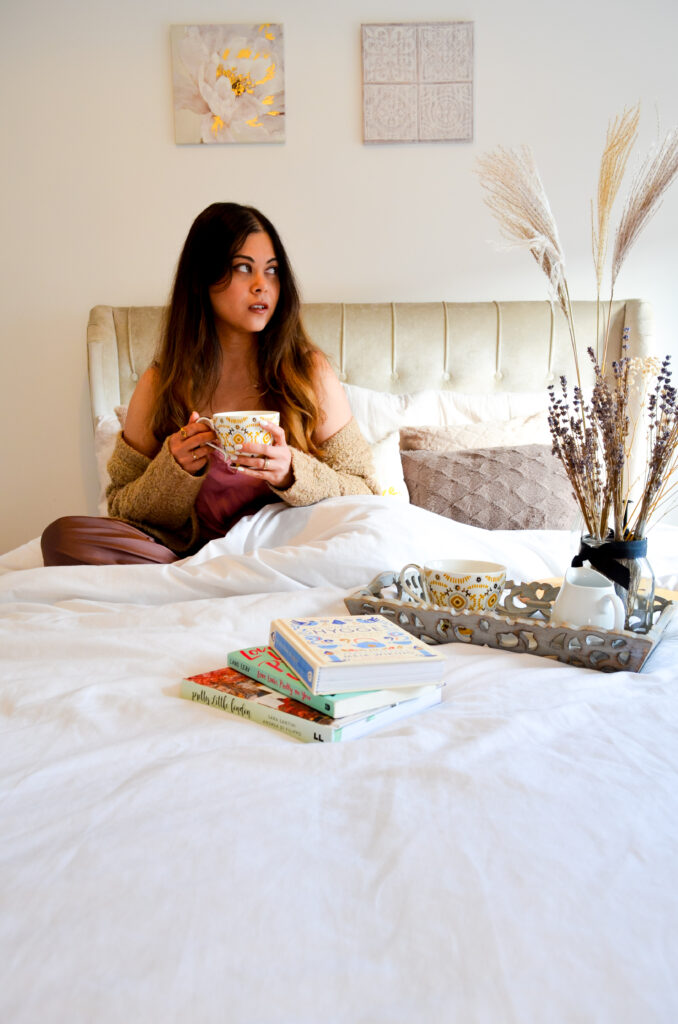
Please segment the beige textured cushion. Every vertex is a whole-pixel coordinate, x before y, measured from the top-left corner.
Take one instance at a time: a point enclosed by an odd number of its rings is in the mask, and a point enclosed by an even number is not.
[[[516,417],[503,421],[491,419],[485,422],[467,424],[414,426],[408,425],[400,428],[400,449],[405,450],[454,451],[481,448],[510,447],[532,444],[549,445],[551,440],[546,411],[544,411],[522,417]]]
[[[409,491],[411,503],[457,521],[482,528],[507,530],[530,529],[569,529],[575,520],[577,508],[570,484],[560,462],[552,453],[548,445],[527,445],[520,447],[494,448],[451,452],[403,451],[401,455],[405,479]]]

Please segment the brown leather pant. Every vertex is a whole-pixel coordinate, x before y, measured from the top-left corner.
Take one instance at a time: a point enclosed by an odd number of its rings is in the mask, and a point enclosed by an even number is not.
[[[87,516],[68,516],[56,520],[47,527],[40,538],[45,566],[69,565],[148,564],[167,564],[175,561],[180,557],[171,550],[140,530],[118,520]]]

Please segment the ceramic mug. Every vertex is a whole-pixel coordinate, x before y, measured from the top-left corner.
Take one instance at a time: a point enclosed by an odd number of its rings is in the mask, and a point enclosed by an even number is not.
[[[584,566],[567,570],[561,587],[552,607],[550,623],[577,628],[589,626],[617,630],[623,629],[625,622],[625,609],[623,603],[615,591],[614,584],[600,573],[590,567]]]
[[[491,611],[498,603],[504,588],[506,577],[506,567],[496,563],[471,560],[433,560],[422,566],[410,562],[400,571],[399,580],[402,593],[417,602],[421,601],[447,608],[454,612],[468,611],[475,612]]]
[[[281,415],[276,411],[245,410],[213,413],[212,417],[202,416],[195,422],[203,422],[208,424],[217,436],[219,443],[205,442],[211,447],[222,453],[225,458],[235,455],[241,445],[252,443],[270,445],[273,440],[272,433],[262,424],[269,423],[279,425]]]

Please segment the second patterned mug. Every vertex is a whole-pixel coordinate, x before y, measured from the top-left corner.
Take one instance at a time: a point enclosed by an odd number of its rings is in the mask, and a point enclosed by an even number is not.
[[[501,564],[483,561],[442,559],[429,561],[423,567],[411,562],[400,571],[399,584],[403,595],[416,601],[447,608],[455,612],[467,611],[474,612],[491,611],[499,602],[506,580],[506,567]]]

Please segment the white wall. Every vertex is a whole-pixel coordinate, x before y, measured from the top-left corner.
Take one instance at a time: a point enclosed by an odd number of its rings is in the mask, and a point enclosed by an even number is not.
[[[3,122],[0,305],[1,551],[32,538],[56,515],[94,511],[96,489],[86,377],[85,330],[89,308],[97,303],[144,304],[165,302],[179,249],[195,215],[211,201],[228,199],[258,205],[277,223],[296,267],[306,300],[382,301],[545,298],[544,280],[527,255],[494,251],[497,228],[484,206],[473,168],[475,157],[498,144],[532,144],[558,221],[575,298],[592,298],[589,207],[607,122],[627,105],[643,102],[642,150],[654,139],[657,115],[666,129],[678,120],[678,81],[675,60],[678,8],[671,0],[569,0],[458,1],[345,0],[334,9],[315,0],[270,0],[254,9],[249,1],[151,0],[4,0],[0,9],[0,75]],[[287,140],[283,146],[178,147],[173,142],[168,28],[171,23],[247,22],[262,20],[285,24]],[[360,23],[453,19],[475,21],[475,141],[471,144],[364,146],[361,141]],[[660,347],[677,353],[675,284],[678,259],[678,187],[646,232],[622,274],[617,294],[649,298],[655,306]]]

